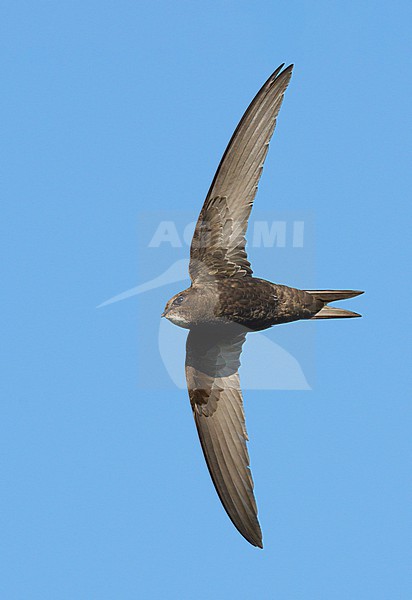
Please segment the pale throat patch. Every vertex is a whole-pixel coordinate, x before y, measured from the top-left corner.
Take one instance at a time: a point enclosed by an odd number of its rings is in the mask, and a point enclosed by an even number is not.
[[[188,328],[190,327],[190,323],[183,317],[178,315],[170,315],[170,316],[166,314],[166,318],[171,322],[176,325],[184,328]]]

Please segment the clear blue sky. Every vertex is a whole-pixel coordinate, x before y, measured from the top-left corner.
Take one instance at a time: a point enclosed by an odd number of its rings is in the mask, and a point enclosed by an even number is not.
[[[8,600],[153,599],[409,600],[412,596],[411,515],[410,238],[411,2],[178,2],[86,1],[3,2],[0,9],[2,154],[2,331],[0,519],[1,523],[0,596]],[[251,456],[265,547],[263,552],[249,546],[231,525],[216,496],[201,455],[186,393],[170,382],[159,349],[159,316],[164,304],[183,284],[173,283],[98,309],[97,304],[161,274],[173,261],[187,257],[188,246],[150,254],[145,241],[156,214],[183,224],[196,218],[223,149],[244,109],[265,79],[282,62],[295,62],[295,70],[272,142],[256,204],[257,212],[279,211],[313,224],[311,243],[317,251],[283,261],[281,250],[249,251],[259,276],[297,286],[364,289],[367,293],[345,305],[364,314],[364,319],[294,324],[269,331],[265,337],[286,347],[308,348],[310,391],[244,390]],[[175,345],[176,357],[182,351],[181,336]]]

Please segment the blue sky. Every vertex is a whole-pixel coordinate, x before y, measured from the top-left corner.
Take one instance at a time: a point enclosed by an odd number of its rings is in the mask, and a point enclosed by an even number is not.
[[[13,599],[173,599],[248,598],[294,600],[411,599],[411,480],[410,273],[410,182],[411,11],[409,2],[131,2],[86,2],[3,2],[1,8],[2,225],[2,360],[0,433],[1,455],[1,598]],[[226,143],[248,103],[270,73],[282,62],[296,65],[270,149],[256,203],[256,216],[278,214],[310,224],[309,255],[250,248],[256,273],[269,279],[307,288],[359,288],[368,292],[345,305],[364,314],[364,319],[294,324],[267,331],[267,340],[297,353],[303,348],[312,391],[244,390],[251,458],[265,546],[263,552],[249,546],[231,525],[217,498],[202,458],[186,393],[171,382],[159,350],[159,316],[167,299],[186,284],[172,283],[97,309],[98,304],[163,273],[175,260],[187,258],[188,246],[149,253],[143,219],[169,218],[182,225],[195,219]],[[181,352],[181,339],[172,342],[170,354]]]

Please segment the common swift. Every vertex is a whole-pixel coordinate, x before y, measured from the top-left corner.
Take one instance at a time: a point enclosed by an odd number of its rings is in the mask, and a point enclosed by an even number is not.
[[[192,286],[169,299],[162,315],[178,326],[189,329],[186,348],[186,377],[189,396],[200,441],[209,471],[219,497],[228,515],[239,532],[253,545],[262,548],[262,534],[258,519],[246,443],[247,435],[238,371],[242,348],[247,332],[263,330],[277,324],[304,319],[320,319],[358,317],[357,313],[330,306],[329,302],[354,297],[363,292],[352,290],[302,290],[277,284],[252,276],[252,269],[245,250],[247,225],[270,141],[285,92],[291,78],[293,65],[286,67],[282,64],[269,78],[250,104],[235,131],[220,162],[199,216],[191,244],[189,270]]]

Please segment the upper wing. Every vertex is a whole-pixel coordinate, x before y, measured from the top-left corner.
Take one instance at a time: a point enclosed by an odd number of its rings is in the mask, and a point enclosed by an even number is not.
[[[249,457],[246,445],[247,435],[238,372],[239,360],[246,333],[244,328],[237,327],[229,332],[227,325],[220,329],[195,328],[190,330],[187,342],[186,367],[186,376],[189,395],[196,425],[202,448],[211,477],[221,501],[232,522],[243,536],[253,545],[262,547],[262,535],[257,516],[257,509],[253,491],[253,482],[249,466]]]
[[[245,236],[248,220],[268,149],[270,139],[275,129],[276,121],[283,99],[284,94],[291,77],[293,64],[282,71],[282,64],[270,77],[252,101],[236,129],[221,160],[198,219],[191,246],[189,272],[192,280],[223,276],[244,276],[252,273],[245,249]]]

